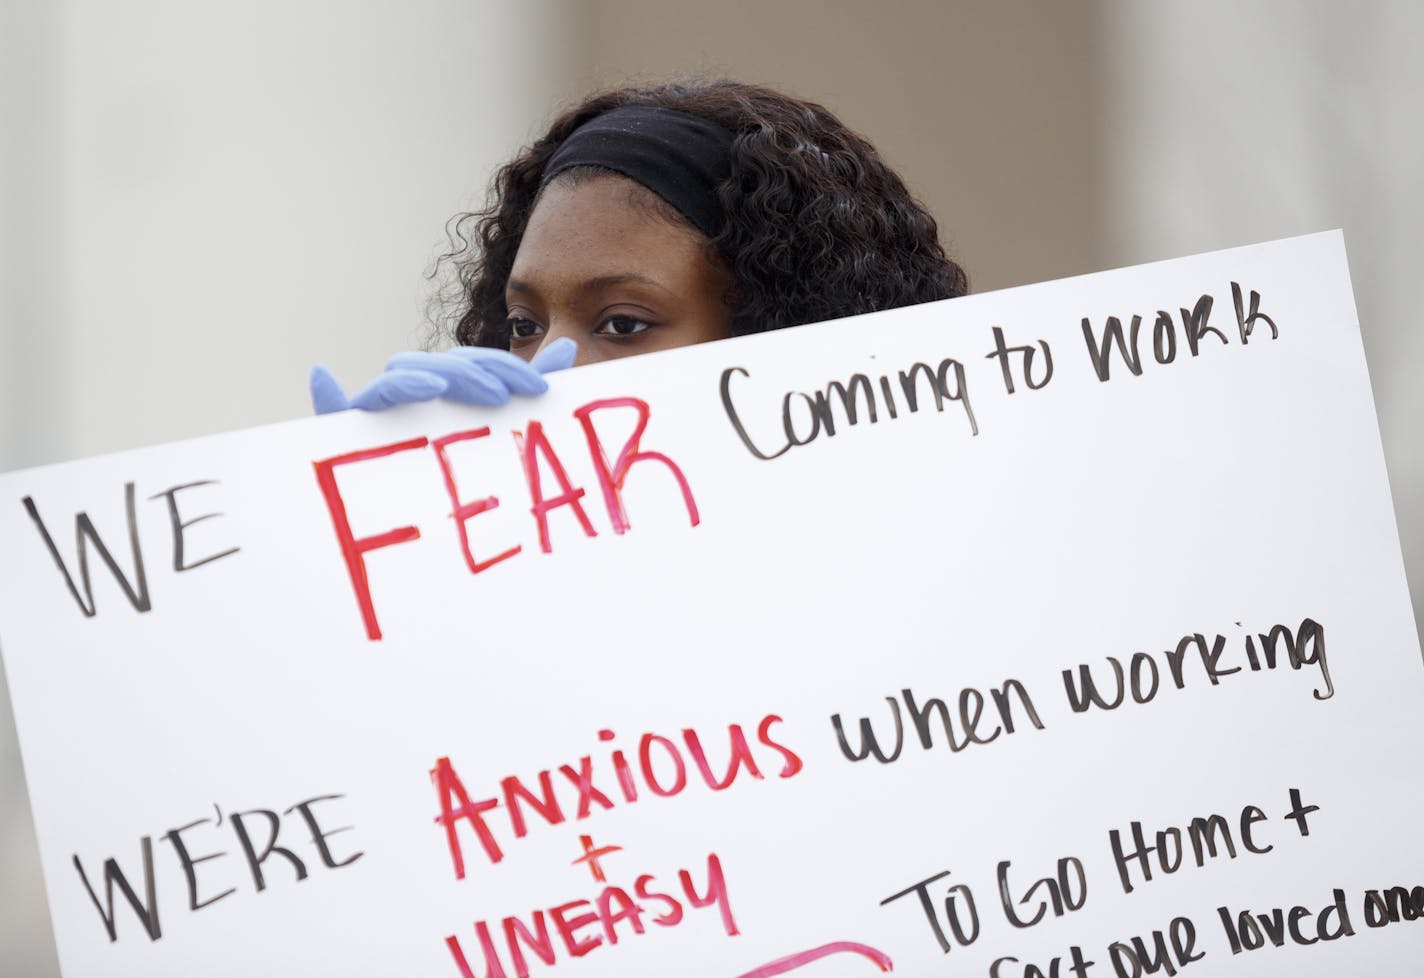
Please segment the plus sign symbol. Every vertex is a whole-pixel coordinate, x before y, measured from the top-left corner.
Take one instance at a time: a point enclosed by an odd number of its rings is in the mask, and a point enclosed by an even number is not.
[[[573,860],[570,865],[587,864],[591,871],[593,878],[596,882],[606,882],[606,877],[600,862],[602,858],[621,850],[621,846],[609,846],[595,847],[591,835],[580,835],[580,841],[584,854]]]

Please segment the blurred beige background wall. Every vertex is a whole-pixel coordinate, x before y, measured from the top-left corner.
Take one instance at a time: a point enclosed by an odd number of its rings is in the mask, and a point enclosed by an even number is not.
[[[1105,257],[1102,212],[1099,26],[1095,4],[981,0],[970,2],[857,2],[853,0],[728,0],[702,5],[649,3],[645,0],[604,0],[589,5],[579,90],[678,73],[728,76],[769,85],[820,102],[871,139],[939,219],[943,242],[968,269],[975,292],[1102,269]]]
[[[677,74],[731,74],[823,102],[874,141],[939,218],[945,241],[980,291],[1338,226],[1345,228],[1411,577],[1424,582],[1424,392],[1424,338],[1411,307],[1424,215],[1424,137],[1418,128],[1424,7],[1406,0],[1363,3],[1091,0],[1083,2],[725,0],[701,7],[644,0],[423,0],[416,2],[0,0],[0,471],[304,415],[308,366],[323,359],[350,385],[377,372],[388,354],[422,339],[426,268],[441,246],[444,220],[481,200],[489,174],[562,103],[596,86]],[[8,702],[0,695],[0,975],[44,978],[57,973]]]

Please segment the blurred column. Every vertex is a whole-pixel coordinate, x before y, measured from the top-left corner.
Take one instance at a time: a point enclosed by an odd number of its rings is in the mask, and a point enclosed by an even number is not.
[[[65,331],[63,227],[65,220],[62,172],[66,164],[64,112],[64,11],[59,4],[0,2],[0,472],[27,460],[44,458],[53,445],[71,444],[69,389],[64,367],[70,349]],[[4,973],[47,978],[58,971],[34,833],[4,676],[0,672],[0,960]],[[4,630],[0,622],[0,657],[4,650]]]
[[[179,0],[109,3],[98,0],[0,0],[0,161],[0,471],[307,415],[306,374],[321,359],[351,386],[378,373],[390,352],[422,343],[427,288],[423,273],[444,243],[443,225],[452,214],[482,203],[491,171],[530,137],[571,83],[580,20],[559,0],[470,0],[187,3]],[[7,699],[0,698],[0,973],[40,978],[58,974]]]
[[[0,471],[46,457],[46,443],[70,441],[68,389],[63,367],[70,348],[64,335],[65,311],[63,227],[66,221],[63,171],[67,164],[65,121],[64,6],[8,0],[0,5]]]
[[[1424,266],[1424,131],[1419,124],[1420,95],[1424,92],[1424,6],[1407,0],[1338,4],[1326,0],[1240,3],[1228,0],[1157,3],[1105,0],[1101,5],[1105,158],[1108,194],[1105,222],[1111,264],[1135,263],[1337,227],[1343,227],[1418,622],[1424,620],[1424,441],[1418,430],[1424,415],[1424,333],[1417,310],[1418,270]]]

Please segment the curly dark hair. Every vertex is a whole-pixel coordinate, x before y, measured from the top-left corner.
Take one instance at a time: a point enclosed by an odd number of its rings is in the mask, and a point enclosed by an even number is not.
[[[619,89],[593,95],[558,117],[546,133],[495,174],[486,211],[459,215],[450,222],[451,251],[438,259],[433,276],[449,261],[458,273],[454,339],[461,344],[509,348],[505,286],[540,189],[545,166],[564,139],[589,120],[613,108],[632,105],[663,107],[711,120],[732,133],[730,177],[717,189],[727,222],[709,246],[714,257],[726,265],[733,284],[728,296],[734,336],[964,295],[968,288],[964,270],[944,254],[934,220],[867,140],[849,129],[824,107],[761,87],[724,80],[701,84],[676,83]]]

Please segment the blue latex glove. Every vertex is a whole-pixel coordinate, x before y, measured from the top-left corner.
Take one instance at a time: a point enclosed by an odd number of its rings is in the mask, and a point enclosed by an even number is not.
[[[381,410],[397,405],[440,398],[467,404],[494,406],[506,403],[512,395],[535,396],[548,390],[543,375],[572,366],[578,349],[575,341],[563,337],[550,344],[529,363],[506,351],[481,347],[457,347],[442,353],[411,352],[394,355],[388,362],[386,371],[349,400],[329,370],[320,363],[312,368],[310,383],[313,406],[317,415],[350,409]]]

